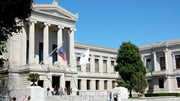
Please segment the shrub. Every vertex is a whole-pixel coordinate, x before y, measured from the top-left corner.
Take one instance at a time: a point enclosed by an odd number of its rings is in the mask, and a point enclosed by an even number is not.
[[[146,97],[150,97],[161,96],[179,96],[180,94],[178,93],[149,93],[145,94]]]

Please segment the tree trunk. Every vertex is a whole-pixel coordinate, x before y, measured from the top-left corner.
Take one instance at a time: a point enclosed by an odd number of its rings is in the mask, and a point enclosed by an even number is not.
[[[132,90],[130,90],[130,95],[128,96],[132,97]]]

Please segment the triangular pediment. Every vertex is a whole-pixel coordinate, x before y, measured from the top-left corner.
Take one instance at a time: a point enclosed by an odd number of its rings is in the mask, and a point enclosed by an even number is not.
[[[66,18],[71,18],[71,17],[56,10],[40,10],[43,12],[47,13],[51,15],[57,15],[55,16],[66,17],[64,18],[68,17]]]
[[[33,5],[34,11],[45,14],[52,16],[53,16],[61,18],[70,20],[77,21],[78,17],[78,14],[74,14],[57,5],[49,4],[51,5],[45,4],[47,5],[39,4],[38,5],[34,5],[34,7]]]

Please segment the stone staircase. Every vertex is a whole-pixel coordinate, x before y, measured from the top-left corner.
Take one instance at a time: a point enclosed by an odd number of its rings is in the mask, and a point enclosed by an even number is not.
[[[77,96],[45,96],[45,101],[108,101],[108,98],[107,97],[95,96],[90,96],[92,95],[86,96],[79,96],[75,95]]]

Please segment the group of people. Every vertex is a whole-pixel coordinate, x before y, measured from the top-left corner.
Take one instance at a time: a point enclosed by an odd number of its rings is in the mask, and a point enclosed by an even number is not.
[[[114,93],[112,97],[112,93],[110,93],[109,97],[109,101],[113,101],[111,100],[114,99],[114,101],[118,101],[118,93]]]
[[[31,101],[31,96],[27,97],[26,94],[23,98],[23,101]],[[10,95],[9,100],[10,101],[17,101],[16,97],[14,95],[13,99]]]
[[[47,91],[47,96],[54,95],[58,95],[62,96],[65,95],[66,97],[67,93],[67,88],[65,87],[64,89],[61,87],[57,89],[52,87],[53,88],[49,88],[48,86]],[[72,94],[72,87],[70,90],[70,94]]]

